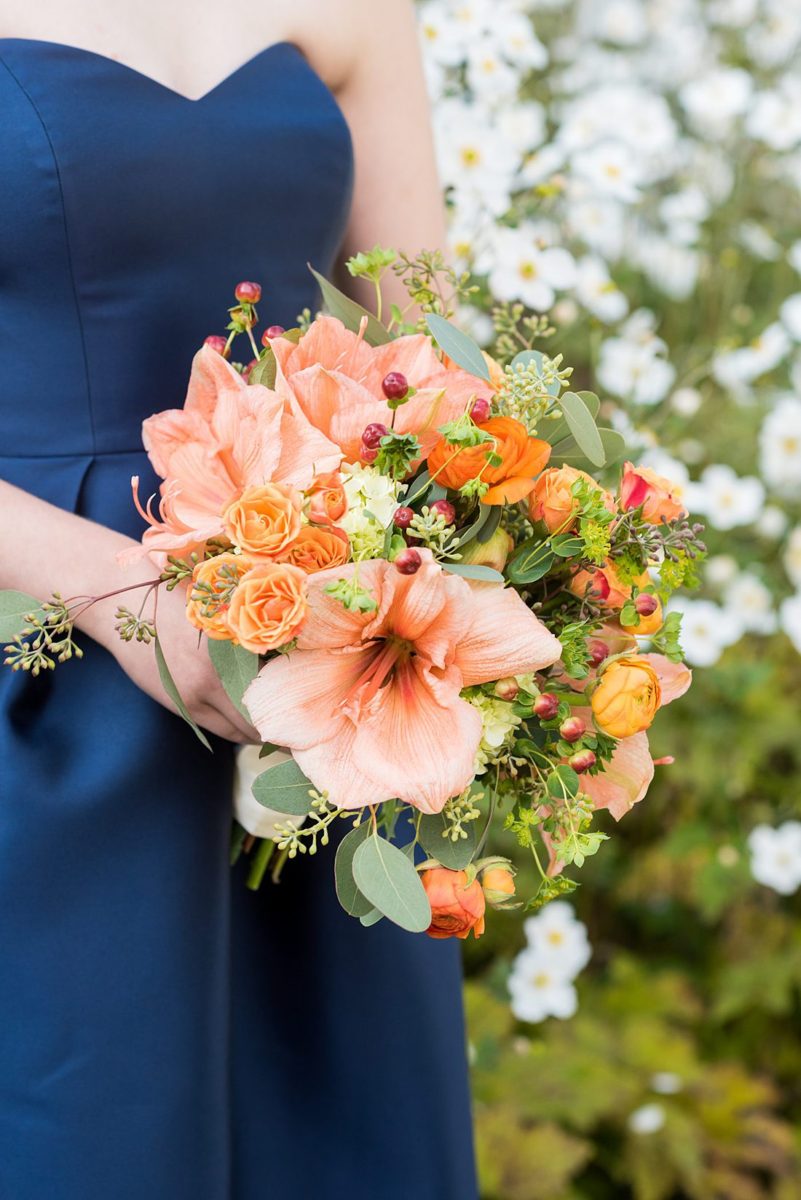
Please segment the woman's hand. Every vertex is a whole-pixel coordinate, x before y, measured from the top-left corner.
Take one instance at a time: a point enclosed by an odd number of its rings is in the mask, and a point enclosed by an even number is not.
[[[78,613],[75,626],[107,649],[137,686],[169,710],[176,711],[161,682],[153,646],[137,642],[124,642],[115,629],[115,612],[121,604],[137,612],[150,583],[158,579],[159,571],[146,557],[121,568],[117,557],[120,552],[137,548],[138,543],[105,527],[51,505],[0,480],[0,588],[13,588],[46,601],[56,590],[67,600],[72,597],[100,596],[119,591]],[[190,714],[201,727],[234,742],[260,742],[259,736],[229,700],[210,661],[206,645],[184,616],[185,588],[179,587],[169,593],[163,585],[158,592],[157,625],[162,649],[179,692]],[[147,616],[153,611],[148,601]]]

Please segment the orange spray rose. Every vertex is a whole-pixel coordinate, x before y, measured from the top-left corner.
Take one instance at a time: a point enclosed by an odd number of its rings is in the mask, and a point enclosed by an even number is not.
[[[199,562],[194,569],[187,593],[186,615],[191,624],[211,638],[217,640],[230,640],[232,636],[228,626],[227,613],[232,592],[239,579],[251,568],[252,564],[246,556],[226,552]]]
[[[223,523],[226,534],[235,545],[254,558],[273,558],[282,552],[300,533],[302,496],[300,492],[288,485],[273,483],[247,487],[238,498],[228,505],[223,514]]]
[[[430,937],[441,939],[455,936],[461,939],[467,938],[472,930],[477,939],[484,931],[485,898],[481,885],[476,878],[469,883],[466,871],[455,871],[440,866],[423,871],[421,879],[432,908],[432,922],[427,931]]]
[[[306,574],[297,567],[286,563],[273,562],[256,565],[242,577],[233,595],[228,613],[228,624],[234,639],[245,648],[259,654],[264,654],[289,642],[299,631],[307,611]]]
[[[620,500],[622,509],[633,509],[642,506],[643,520],[655,524],[659,524],[664,521],[675,521],[687,515],[687,510],[679,500],[674,483],[646,467],[635,467],[631,462],[625,462],[620,489]]]
[[[456,490],[477,477],[491,486],[482,498],[483,503],[492,505],[517,502],[529,494],[534,486],[535,477],[542,471],[548,460],[551,448],[547,442],[530,436],[522,423],[510,417],[494,416],[479,424],[479,428],[491,435],[494,441],[460,449],[441,436],[428,456],[429,473],[444,487]],[[487,461],[488,454],[496,454],[501,460],[500,465],[490,466]]]
[[[290,563],[309,574],[345,564],[350,556],[350,545],[347,533],[335,526],[327,527],[309,525],[302,527],[298,536],[282,553],[278,561]]]
[[[661,703],[661,690],[658,675],[648,660],[643,657],[633,656],[613,661],[601,674],[600,681],[591,698],[591,704],[596,723],[605,733],[617,738],[629,737],[649,728]]]
[[[309,520],[319,525],[333,525],[342,518],[347,510],[347,500],[339,472],[329,472],[315,477],[307,494],[309,498]]]

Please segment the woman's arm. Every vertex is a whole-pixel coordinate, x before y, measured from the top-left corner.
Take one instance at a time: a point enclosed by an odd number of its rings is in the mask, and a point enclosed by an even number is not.
[[[16,589],[46,601],[56,590],[65,598],[100,595],[157,579],[159,570],[145,557],[124,568],[117,563],[117,552],[137,546],[136,542],[105,527],[51,505],[7,483],[0,480],[0,588]],[[161,587],[158,600],[158,627],[169,665],[183,699],[198,724],[231,741],[258,741],[258,736],[230,703],[208,658],[207,649],[185,617],[183,588],[170,592]],[[142,597],[146,589],[142,587],[130,593],[100,601],[85,611],[75,623],[79,629],[109,650],[133,681],[154,699],[173,710],[160,681],[153,648],[137,642],[124,643],[115,631],[115,611],[120,604],[138,610],[137,595]]]
[[[437,174],[429,109],[412,0],[357,0],[341,7],[354,51],[347,74],[337,96],[352,132],[355,157],[355,182],[353,206],[343,248],[346,257],[379,244],[404,251],[414,256],[421,250],[445,249],[445,216],[441,185]],[[386,303],[408,304],[408,295],[395,277],[389,274],[381,284]],[[373,286],[365,280],[348,281],[348,290],[369,308],[374,302]]]

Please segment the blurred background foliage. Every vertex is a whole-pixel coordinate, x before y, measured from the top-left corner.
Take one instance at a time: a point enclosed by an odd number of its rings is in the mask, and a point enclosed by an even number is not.
[[[699,600],[687,605],[685,646],[697,670],[690,694],[660,713],[651,738],[654,756],[675,755],[675,764],[659,768],[650,794],[617,826],[606,812],[598,818],[612,838],[582,870],[572,905],[588,931],[593,957],[576,981],[579,1011],[568,1020],[516,1021],[509,1005],[508,974],[525,941],[520,915],[493,914],[483,938],[465,944],[466,993],[482,1200],[797,1200],[801,1193],[801,891],[755,880],[750,832],[801,817],[801,282],[801,6],[763,0],[428,0],[418,6],[443,177],[451,212],[452,252],[481,282],[476,308],[460,315],[491,345],[490,311],[499,298],[550,313],[557,330],[546,352],[563,352],[581,384],[593,387],[645,462],[682,480],[690,507],[707,521],[710,552]],[[519,860],[524,894],[536,888],[530,864]],[[500,842],[495,849],[520,859],[515,844]]]

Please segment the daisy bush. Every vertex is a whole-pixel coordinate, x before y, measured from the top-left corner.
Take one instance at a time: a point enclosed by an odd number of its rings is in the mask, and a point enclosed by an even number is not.
[[[480,288],[459,318],[490,351],[503,340],[517,305],[538,324],[544,353],[561,353],[574,368],[573,384],[600,394],[604,417],[636,444],[638,461],[679,482],[687,508],[705,522],[708,551],[698,591],[680,601],[683,645],[697,682],[683,711],[666,717],[660,736],[680,753],[616,841],[614,853],[593,864],[569,914],[562,911],[565,945],[595,947],[572,975],[553,955],[537,958],[542,935],[501,925],[468,954],[468,992],[482,1185],[486,1200],[558,1200],[562,1197],[727,1197],[759,1200],[800,1195],[799,1124],[801,941],[797,926],[801,889],[798,706],[801,689],[801,86],[801,7],[774,0],[423,0],[419,18],[454,260],[477,276]]]

